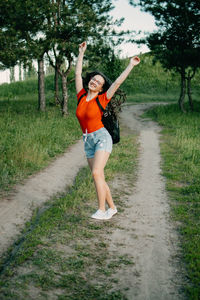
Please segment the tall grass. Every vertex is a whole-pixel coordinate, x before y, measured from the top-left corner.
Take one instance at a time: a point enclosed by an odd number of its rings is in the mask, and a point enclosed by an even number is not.
[[[20,96],[20,100],[0,101],[0,126],[1,130],[0,143],[1,154],[0,161],[0,189],[4,190],[9,188],[9,186],[47,165],[50,160],[57,155],[65,151],[66,148],[77,140],[81,135],[79,125],[75,117],[76,100],[75,95],[72,95],[69,100],[69,115],[67,119],[62,118],[60,108],[48,106],[46,113],[38,112],[37,109],[37,95],[32,94],[25,96]]]
[[[22,95],[26,95],[37,94],[38,85],[38,81],[37,78],[31,78],[24,81],[19,81],[11,83],[10,84],[6,83],[0,85],[0,100],[20,100],[20,99]],[[45,77],[45,92],[48,93],[53,93],[54,91],[54,83],[53,85],[54,79],[54,75],[52,74]],[[61,80],[59,80],[60,87],[61,89]],[[70,77],[70,80],[73,75],[73,72]]]
[[[179,96],[180,92],[180,75],[172,71],[165,71],[159,62],[155,64],[153,63],[154,57],[148,53],[140,56],[141,60],[140,64],[134,68],[122,86],[128,95],[128,102],[161,101],[165,102],[172,101],[178,101]],[[194,100],[199,100],[200,96],[200,88],[199,84],[200,80],[200,72],[198,72],[192,81],[192,87],[194,95]],[[124,68],[128,64],[128,60],[124,60],[122,63],[124,64]]]
[[[177,105],[171,105],[155,108],[147,114],[157,121],[163,126],[163,134],[161,148],[163,159],[163,173],[167,180],[167,187],[171,201],[173,217],[178,223],[178,228],[182,245],[182,256],[186,265],[187,275],[189,281],[185,288],[189,299],[194,300],[200,299],[200,212],[200,146],[199,103],[195,103],[196,112],[184,114],[179,111]]]

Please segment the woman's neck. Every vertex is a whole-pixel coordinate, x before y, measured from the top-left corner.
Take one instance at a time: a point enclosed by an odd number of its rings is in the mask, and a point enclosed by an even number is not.
[[[98,95],[98,92],[94,92],[89,90],[87,96],[86,100],[89,101],[94,98]]]

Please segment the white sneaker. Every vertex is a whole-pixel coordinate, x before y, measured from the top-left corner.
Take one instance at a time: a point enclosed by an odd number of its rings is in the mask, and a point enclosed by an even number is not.
[[[115,207],[114,209],[110,208],[106,211],[106,218],[107,220],[113,218],[111,217],[117,213],[117,208]]]
[[[107,216],[105,211],[103,211],[99,209],[90,217],[92,218],[100,220],[105,220]]]

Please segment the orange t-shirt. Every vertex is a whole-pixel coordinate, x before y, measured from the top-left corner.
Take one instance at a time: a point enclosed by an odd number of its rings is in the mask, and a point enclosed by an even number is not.
[[[103,127],[105,127],[104,126],[101,120],[103,113],[99,107],[96,101],[96,97],[87,102],[86,99],[86,95],[84,96],[83,96],[80,102],[77,107],[76,114],[77,117],[79,121],[83,133],[86,133],[86,129],[88,134],[95,131]],[[107,105],[111,99],[107,99],[107,97],[106,92],[98,96],[101,106],[105,109]],[[79,99],[82,95],[88,93],[83,88],[77,95],[77,99]]]

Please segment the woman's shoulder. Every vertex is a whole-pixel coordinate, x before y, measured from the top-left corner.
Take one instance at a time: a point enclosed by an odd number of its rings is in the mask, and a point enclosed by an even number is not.
[[[106,92],[98,95],[99,100],[104,109],[105,109],[107,105],[110,101],[112,99],[108,99],[107,96],[107,90]]]
[[[78,100],[81,96],[85,94],[86,96],[87,92],[83,87],[77,94],[77,96]]]
[[[103,93],[98,95],[98,96],[100,100],[104,100],[109,102],[111,99],[108,99],[107,95],[107,91]]]

